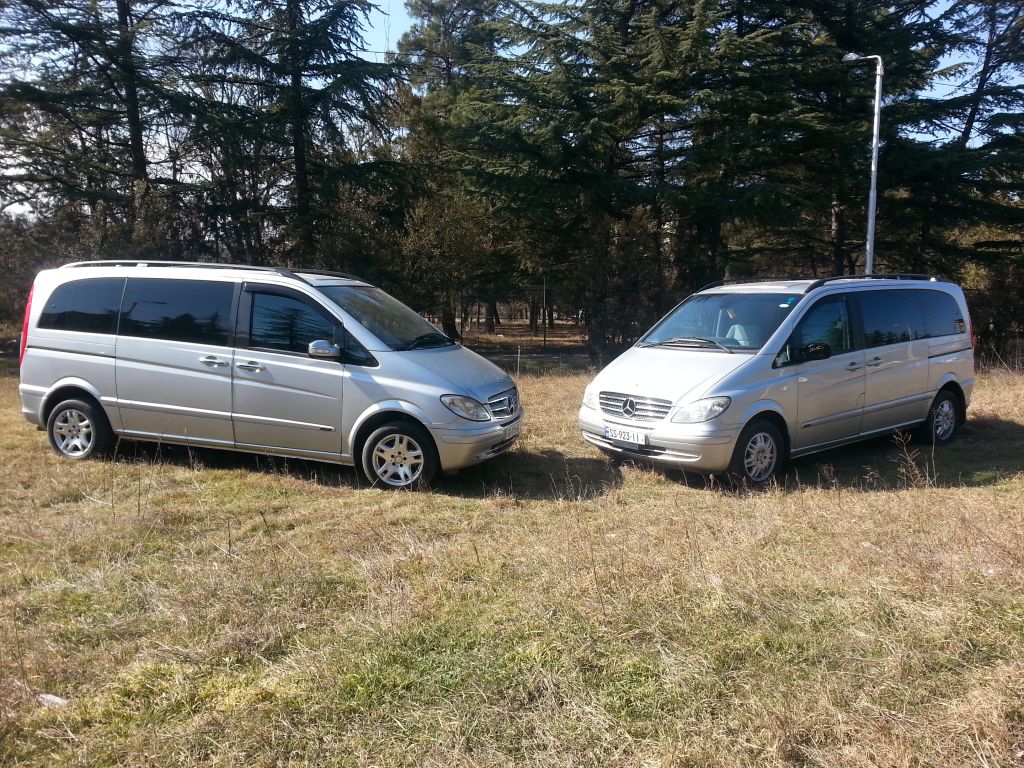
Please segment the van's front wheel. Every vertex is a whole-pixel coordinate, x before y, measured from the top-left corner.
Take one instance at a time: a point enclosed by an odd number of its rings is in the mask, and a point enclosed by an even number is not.
[[[758,419],[747,425],[742,432],[736,446],[729,469],[729,475],[735,481],[757,487],[767,484],[781,471],[785,460],[784,451],[784,442],[778,428],[768,420]]]
[[[395,421],[383,425],[370,434],[363,446],[361,461],[363,471],[370,483],[396,489],[420,487],[429,483],[436,474],[439,464],[432,438],[422,427],[411,422]]]
[[[62,457],[74,460],[82,460],[105,453],[110,447],[113,441],[113,433],[101,408],[92,403],[81,400],[67,400],[58,404],[51,412],[47,422],[47,434],[52,447]]]

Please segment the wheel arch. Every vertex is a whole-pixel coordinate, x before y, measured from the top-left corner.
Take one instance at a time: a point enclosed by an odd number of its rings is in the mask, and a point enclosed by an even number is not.
[[[951,376],[946,378],[940,386],[936,393],[936,398],[942,391],[948,391],[952,393],[956,399],[958,410],[958,417],[962,425],[966,420],[966,395],[963,389],[957,380]]]
[[[111,421],[110,416],[103,405],[100,393],[97,389],[84,380],[76,378],[69,378],[61,381],[54,385],[43,398],[40,411],[41,423],[45,426],[54,408],[60,403],[69,399],[77,399],[86,400],[94,404],[106,417],[109,423]]]
[[[762,401],[753,405],[747,412],[738,429],[738,435],[750,424],[759,419],[769,421],[779,430],[784,442],[784,455],[788,459],[791,449],[791,438],[788,424],[780,406],[770,401]]]
[[[414,424],[423,429],[434,442],[434,437],[427,425],[427,420],[421,411],[407,403],[397,401],[393,403],[381,403],[375,408],[364,413],[356,423],[350,433],[349,443],[354,464],[358,466],[361,461],[361,456],[364,443],[370,434],[384,424],[396,421],[406,421]],[[433,447],[436,453],[437,449],[435,440]]]

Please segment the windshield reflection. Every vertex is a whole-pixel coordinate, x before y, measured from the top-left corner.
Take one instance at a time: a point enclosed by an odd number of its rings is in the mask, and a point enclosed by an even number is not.
[[[755,352],[760,350],[798,302],[801,296],[792,294],[755,294],[719,293],[692,296],[667,316],[639,342],[638,346],[662,346],[685,349],[697,349],[724,352]]]
[[[452,341],[421,316],[408,307],[378,288],[370,286],[344,286],[320,286],[319,291],[341,308],[389,348],[394,351],[406,351],[454,345]]]

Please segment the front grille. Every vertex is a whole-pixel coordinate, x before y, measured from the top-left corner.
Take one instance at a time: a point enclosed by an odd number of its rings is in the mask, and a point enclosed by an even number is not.
[[[487,401],[487,406],[493,417],[497,419],[507,418],[516,415],[519,409],[519,401],[517,389],[514,387],[510,389],[493,396]]]
[[[661,420],[667,415],[672,405],[672,401],[613,392],[599,392],[599,401],[601,410],[610,415],[640,421],[652,422]]]

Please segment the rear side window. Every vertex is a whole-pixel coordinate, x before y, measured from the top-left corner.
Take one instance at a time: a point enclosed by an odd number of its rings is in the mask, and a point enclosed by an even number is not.
[[[116,333],[118,314],[126,278],[95,278],[67,282],[57,287],[51,295],[42,312],[38,322],[38,328],[109,334]]]
[[[129,279],[122,304],[119,335],[226,346],[232,324],[230,316],[234,287],[233,283],[195,280],[147,279]]]
[[[914,292],[906,290],[874,290],[855,293],[860,307],[863,320],[865,347],[869,348],[905,342],[926,337],[926,331],[920,303],[914,300]]]
[[[966,333],[967,331],[965,320],[955,299],[944,291],[930,290],[919,290],[917,292],[924,315],[925,328],[928,337],[938,337]]]
[[[278,294],[253,292],[252,297],[251,324],[249,334],[249,347],[307,354],[309,343],[315,340],[332,340],[336,321],[327,319],[323,314],[298,299]]]

